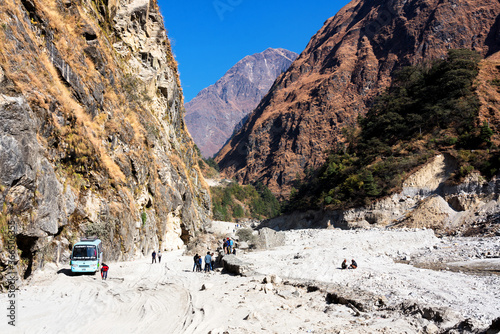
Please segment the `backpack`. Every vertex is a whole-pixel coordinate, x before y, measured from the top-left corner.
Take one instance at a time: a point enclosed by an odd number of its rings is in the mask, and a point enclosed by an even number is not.
[[[229,246],[233,246],[234,243],[232,239],[230,240],[229,241]]]

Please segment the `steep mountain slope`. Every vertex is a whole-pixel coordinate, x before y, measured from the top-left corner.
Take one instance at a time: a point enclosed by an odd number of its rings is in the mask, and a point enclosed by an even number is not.
[[[322,29],[313,37],[307,47],[285,74],[281,76],[250,117],[244,126],[219,153],[216,159],[228,177],[234,177],[242,182],[264,181],[275,193],[287,196],[290,184],[308,168],[316,168],[325,161],[324,152],[343,141],[342,128],[356,123],[358,115],[365,113],[376,95],[390,84],[394,71],[403,66],[443,57],[449,48],[467,48],[477,50],[483,55],[489,55],[499,50],[500,35],[499,26],[500,3],[496,1],[458,0],[451,1],[431,0],[390,1],[374,0],[354,0],[326,22]]]
[[[497,138],[494,142],[497,146],[500,146],[500,120],[500,52],[496,52],[482,61],[480,71],[477,82],[478,82],[477,92],[481,103],[479,114],[479,119],[482,124],[485,120],[494,129],[496,129],[495,133]]]
[[[217,153],[230,137],[236,125],[250,112],[256,107],[262,98],[268,91],[277,77],[283,72],[287,70],[290,65],[297,57],[296,53],[283,49],[275,49],[269,48],[261,53],[257,53],[244,58],[235,65],[220,79],[214,84],[204,89],[192,100],[186,104],[186,114],[185,118],[186,124],[195,142],[205,157],[210,157]]]
[[[15,272],[26,278],[46,261],[61,261],[67,264],[70,246],[82,236],[94,234],[104,239],[105,260],[128,259],[155,249],[176,249],[193,236],[210,214],[210,198],[197,164],[198,156],[183,121],[181,111],[183,101],[176,66],[156,0],[95,1],[4,0],[0,5],[0,159],[1,250],[0,268]]]

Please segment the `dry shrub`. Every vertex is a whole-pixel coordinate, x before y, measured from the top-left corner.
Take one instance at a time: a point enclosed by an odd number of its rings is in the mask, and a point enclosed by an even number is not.
[[[129,112],[125,118],[125,120],[129,123],[132,128],[134,132],[134,139],[136,143],[140,143],[144,142],[144,131],[145,131],[142,125],[137,119],[137,115],[133,112]]]

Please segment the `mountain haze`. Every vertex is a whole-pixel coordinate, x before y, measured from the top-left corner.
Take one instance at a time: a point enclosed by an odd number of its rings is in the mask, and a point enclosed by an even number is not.
[[[359,115],[364,115],[375,97],[391,83],[394,72],[404,66],[444,57],[450,48],[466,48],[476,50],[486,57],[498,51],[500,38],[499,25],[500,3],[496,1],[459,0],[451,1],[429,0],[371,0],[354,0],[329,19],[308,44],[306,48],[285,74],[279,77],[271,90],[263,99],[243,127],[221,150],[216,158],[225,174],[244,183],[261,180],[276,193],[287,196],[292,182],[308,168],[318,168],[325,160],[325,152],[343,141],[342,128],[355,125]]]
[[[225,73],[225,75],[214,84],[202,90],[198,95],[185,105],[186,111],[185,122],[195,142],[205,157],[210,157],[217,153],[230,137],[236,125],[250,112],[254,109],[279,75],[284,72],[297,57],[296,53],[283,49],[269,48],[262,52],[247,56],[241,60]]]

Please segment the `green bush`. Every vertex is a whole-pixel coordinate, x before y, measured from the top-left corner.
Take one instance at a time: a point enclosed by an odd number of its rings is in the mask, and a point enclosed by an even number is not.
[[[242,206],[238,204],[235,204],[232,209],[233,209],[233,217],[236,218],[241,218],[245,215],[244,210]]]
[[[491,137],[492,137],[494,133],[492,129],[490,128],[488,123],[485,120],[480,128],[480,132],[479,139],[481,143],[485,143],[489,145],[491,145]]]
[[[241,241],[243,241],[249,243],[255,243],[256,239],[257,239],[255,235],[253,234],[253,230],[249,228],[243,228],[238,230],[237,229],[236,235],[238,236],[238,240]]]
[[[220,171],[220,168],[217,162],[211,157],[212,158],[204,159],[202,160],[209,166],[213,168],[218,172]]]
[[[106,239],[108,236],[108,231],[105,222],[91,222],[86,225],[85,234],[86,237],[94,236],[98,237],[100,239]]]
[[[279,215],[281,211],[280,204],[270,190],[262,184],[257,184],[256,187],[249,185],[242,186],[237,183],[232,183],[226,187],[215,187],[211,188],[214,219],[228,221],[237,218],[255,218],[259,219],[266,218],[271,218]],[[242,204],[248,209],[245,210]]]
[[[472,130],[479,110],[479,101],[475,93],[473,83],[479,71],[478,64],[481,58],[478,53],[468,50],[449,50],[448,59],[436,61],[430,66],[418,66],[405,68],[397,73],[393,84],[386,92],[376,99],[374,105],[364,118],[360,118],[361,132],[361,144],[375,152],[381,152],[381,145],[393,145],[400,140],[406,140],[422,133],[431,133],[437,129],[453,128],[460,134]]]

